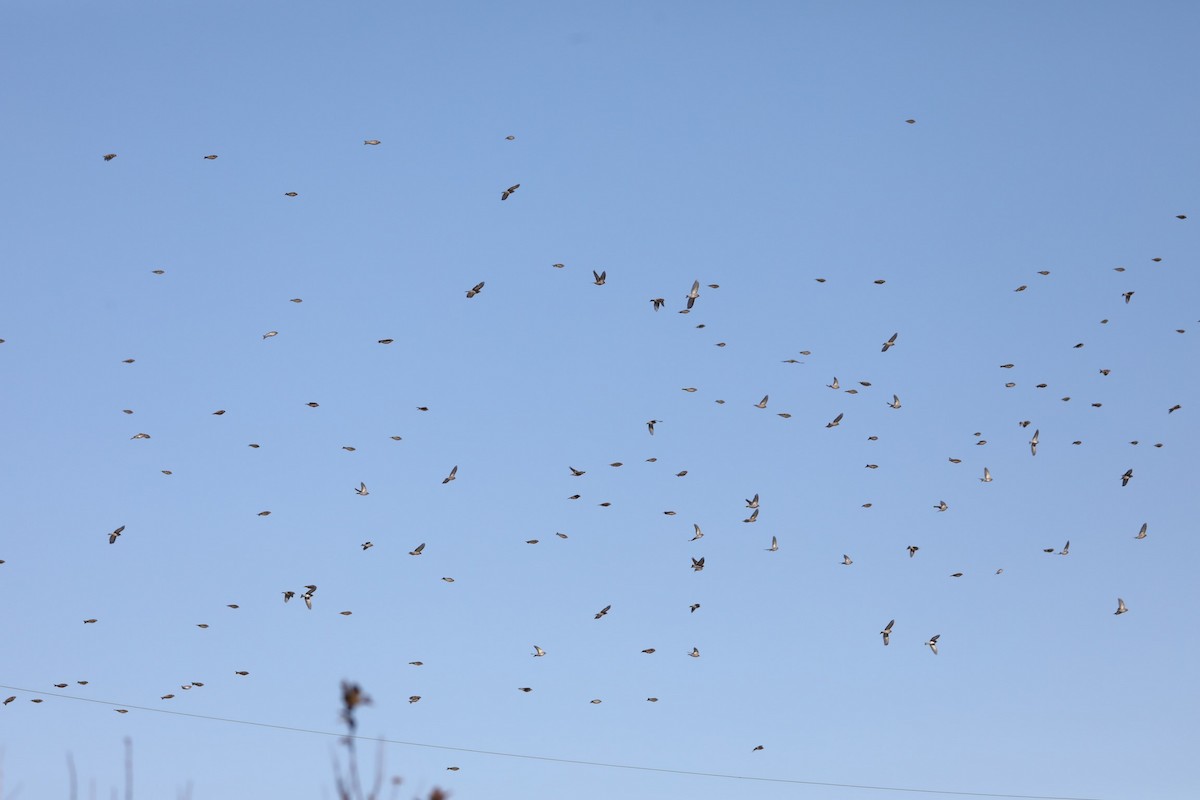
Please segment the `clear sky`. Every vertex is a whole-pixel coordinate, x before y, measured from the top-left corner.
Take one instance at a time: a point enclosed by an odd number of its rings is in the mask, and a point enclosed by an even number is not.
[[[382,753],[407,798],[441,785],[457,798],[881,798],[890,792],[799,785],[790,781],[1115,800],[1196,797],[1196,474],[1200,318],[1197,5],[1190,2],[543,2],[9,2],[4,13],[0,269],[1,695],[2,798],[67,797],[71,753],[82,799],[124,792],[123,739],[131,738],[138,798],[331,798],[337,738],[228,721],[339,733],[339,681],[357,681],[375,702],[358,713],[362,735],[463,751],[391,743]],[[652,772],[484,754],[467,749],[679,771]]]

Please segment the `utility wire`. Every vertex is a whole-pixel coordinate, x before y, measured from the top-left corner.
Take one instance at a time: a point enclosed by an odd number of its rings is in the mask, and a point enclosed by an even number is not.
[[[134,709],[156,713],[345,739],[501,757],[605,768],[724,779],[888,792],[970,797],[997,798],[1004,800],[1100,800],[1096,798],[1015,794],[868,785],[705,772],[544,756],[406,741],[275,724],[118,703],[92,698],[28,689],[0,684],[0,689],[92,703],[124,709]]]

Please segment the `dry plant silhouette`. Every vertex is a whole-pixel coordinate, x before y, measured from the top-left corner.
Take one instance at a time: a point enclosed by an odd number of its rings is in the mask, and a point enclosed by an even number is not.
[[[333,760],[335,783],[338,800],[380,800],[384,782],[384,763],[383,742],[379,743],[373,777],[370,790],[364,792],[357,752],[357,720],[355,714],[357,708],[372,702],[358,684],[343,681],[341,685],[342,705],[341,718],[347,728],[347,734],[341,742],[347,747],[346,764],[344,768],[336,754]],[[390,779],[391,792],[389,796],[393,800],[397,797],[402,781],[398,775]],[[436,786],[430,792],[427,800],[447,800],[448,795]]]

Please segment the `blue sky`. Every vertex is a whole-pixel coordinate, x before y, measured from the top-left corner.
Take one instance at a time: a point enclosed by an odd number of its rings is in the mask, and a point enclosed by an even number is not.
[[[361,734],[464,751],[388,744],[383,757],[409,797],[441,785],[457,798],[884,797],[884,791],[803,786],[788,781],[1084,798],[1194,797],[1194,720],[1196,497],[1197,232],[1196,9],[1191,3],[218,3],[13,3],[7,13],[0,315],[3,667],[1,798],[65,796],[72,753],[83,797],[123,790],[122,739],[132,738],[139,797],[332,797],[334,738],[217,719],[338,733],[339,681],[356,680],[375,701],[359,715]],[[469,750],[769,779],[752,781],[503,757]],[[312,610],[281,595],[316,583]],[[701,297],[680,315],[694,279]]]

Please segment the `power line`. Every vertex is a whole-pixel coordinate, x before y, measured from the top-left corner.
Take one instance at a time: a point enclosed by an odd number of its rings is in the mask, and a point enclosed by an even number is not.
[[[290,726],[119,703],[92,698],[28,689],[0,684],[2,689],[116,707],[184,717],[337,738],[491,756],[606,768],[724,779],[888,792],[988,798],[999,798],[1003,800],[1100,800],[1095,798],[995,793],[989,792],[939,790],[934,789],[869,785],[706,772],[525,754],[399,740]]]

